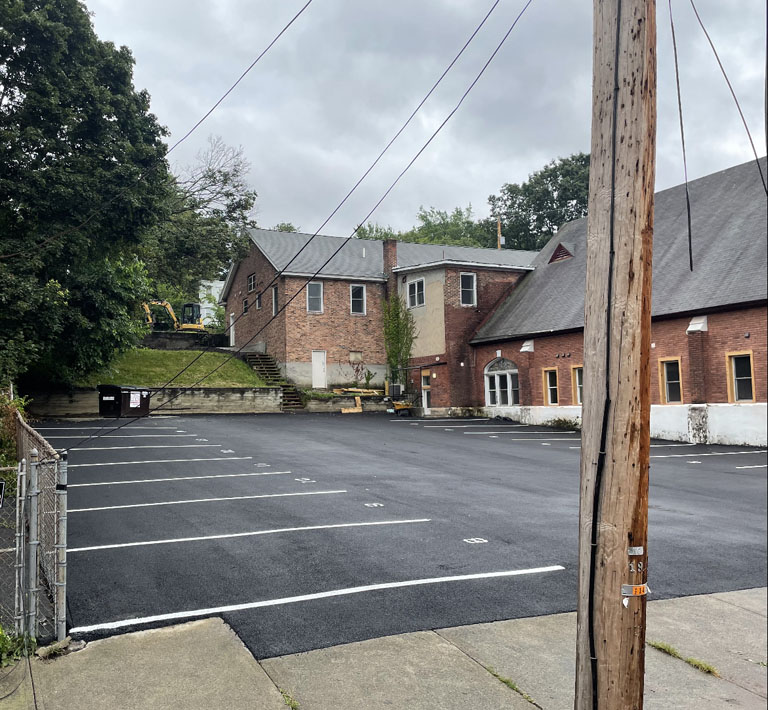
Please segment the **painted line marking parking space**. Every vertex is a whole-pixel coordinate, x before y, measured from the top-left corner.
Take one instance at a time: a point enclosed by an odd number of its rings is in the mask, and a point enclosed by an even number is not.
[[[520,441],[537,441],[541,442],[546,441],[573,441],[576,439],[574,437],[562,438],[543,438],[539,437],[535,438],[517,437],[510,440],[515,442]],[[498,435],[506,433],[504,432],[494,432],[484,434],[490,438],[498,438]],[[464,432],[465,434],[468,432]]]
[[[93,447],[71,448],[70,451],[97,451],[120,450],[142,449],[191,448],[216,447],[221,445],[215,444],[188,444],[174,445],[145,445],[123,446],[101,447]],[[230,452],[221,452],[224,453],[232,453]]]
[[[237,533],[146,541],[71,548],[66,552],[71,553],[142,546],[226,539],[283,533],[361,527],[367,527],[389,525],[398,525],[431,522],[431,519],[408,519],[406,520],[397,520],[336,524],[272,529]]]
[[[768,464],[761,464],[759,465],[758,465],[736,466],[736,469],[751,469],[764,468],[768,468]]]
[[[303,602],[367,592],[452,582],[499,578],[546,573],[565,570],[564,566],[555,565],[551,566],[517,570],[409,580],[397,582],[374,584],[269,600],[169,613],[143,617],[138,617],[103,623],[71,628],[70,634],[82,634],[86,633],[188,618],[216,615],[224,613]]]
[[[289,471],[272,471],[270,472],[255,472],[231,474],[216,474],[196,476],[171,477],[167,478],[130,480],[126,481],[115,481],[73,484],[68,484],[68,488],[81,487],[104,486],[118,485],[181,481],[192,480],[227,478],[289,474],[293,472]]]
[[[666,448],[689,447],[696,446],[699,444],[689,443],[676,443],[672,444],[651,444],[649,448]],[[580,449],[582,446],[571,446],[570,449]]]
[[[409,422],[413,423],[426,422],[447,422],[470,421],[475,421],[479,422],[484,421],[489,421],[489,418],[477,419],[435,419],[431,418],[427,419],[420,419],[416,420],[409,418],[399,417],[401,418],[391,419],[388,421],[395,422]]]
[[[290,497],[317,495],[342,494],[349,492],[346,490],[332,490],[330,491],[321,491],[288,493],[270,494],[262,494],[242,496],[208,498],[134,504],[130,504],[74,509],[69,509],[67,513],[93,512],[98,511],[150,507],[184,504],[216,502],[242,500]]]
[[[80,431],[91,430],[102,431],[113,430],[117,427],[113,425],[112,426],[96,427],[37,427],[37,431]],[[155,426],[130,426],[131,430],[139,429],[158,430],[175,430],[175,427]],[[180,430],[176,431],[180,433],[184,432]]]
[[[178,459],[158,460],[134,461],[108,462],[77,464],[69,464],[68,469],[79,467],[106,466],[119,465],[150,464],[163,464],[179,462],[221,461],[230,460],[249,460],[254,457],[249,456],[243,457],[227,457],[205,458]]]
[[[759,450],[757,451],[747,451],[725,452],[697,453],[696,456],[713,456],[736,455],[759,454],[763,454],[768,453],[768,450]],[[668,454],[666,455],[651,455],[650,458],[679,458],[683,457],[688,458],[691,454]]]
[[[452,425],[452,428],[457,429],[461,428],[476,429],[503,427],[515,428],[526,427],[530,425],[522,424],[514,424],[492,423],[491,424],[481,425]],[[424,428],[443,428],[447,425],[424,425]]]
[[[465,435],[480,435],[497,434],[516,435],[520,434],[524,435],[533,434],[551,434],[556,433],[551,430],[541,431],[507,431],[503,430],[501,431],[485,431],[473,432],[467,431],[461,432]],[[574,430],[559,430],[557,434],[573,434],[578,433]]]
[[[175,433],[173,434],[149,434],[127,435],[101,435],[97,437],[100,439],[145,438],[173,438],[194,437],[194,434],[183,434]],[[56,439],[77,439],[81,438],[81,435],[69,435],[65,436],[46,436],[45,438],[49,440]]]

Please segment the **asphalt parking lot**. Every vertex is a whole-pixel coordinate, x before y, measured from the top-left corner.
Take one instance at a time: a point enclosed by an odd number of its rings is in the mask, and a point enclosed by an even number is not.
[[[73,447],[69,455],[69,614],[73,635],[90,638],[214,615],[223,616],[258,659],[397,633],[574,610],[576,605],[579,433],[491,420],[415,420],[372,414],[151,417],[109,434],[113,421],[43,423],[38,429],[57,448]],[[652,600],[766,585],[766,451],[747,447],[700,446],[654,441],[652,445],[649,538],[649,584]],[[93,433],[100,438],[78,443]]]

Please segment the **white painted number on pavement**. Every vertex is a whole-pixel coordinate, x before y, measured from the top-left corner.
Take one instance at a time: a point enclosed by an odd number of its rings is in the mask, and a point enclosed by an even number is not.
[[[316,483],[316,481],[312,479],[303,477],[302,478],[298,478],[294,479],[294,480],[303,484],[308,483]]]
[[[364,503],[365,507],[373,508],[384,507],[384,504],[380,503]]]
[[[206,442],[209,440],[205,438],[196,438],[195,441],[200,442]]]
[[[489,541],[483,538],[475,537],[477,538],[469,538],[462,540],[466,543],[471,544],[479,544],[486,543]]]
[[[254,466],[261,467],[266,467],[270,465],[268,463],[260,462],[259,463],[255,463]]]
[[[221,453],[225,454],[229,454],[234,453],[234,451],[230,449],[225,449],[221,450]]]

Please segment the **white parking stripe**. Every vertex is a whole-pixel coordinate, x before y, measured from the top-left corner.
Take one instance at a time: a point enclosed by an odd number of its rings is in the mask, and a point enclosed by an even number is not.
[[[452,582],[530,575],[565,570],[560,564],[551,566],[517,570],[420,579],[367,585],[296,596],[239,604],[140,617],[71,628],[70,634],[82,634],[95,631],[106,630],[142,625],[179,619],[207,616],[238,611],[316,600],[367,592]]]
[[[541,442],[552,441],[572,441],[576,440],[572,437],[564,438],[547,438],[538,437],[534,438],[514,438],[507,441],[537,441]],[[498,434],[503,434],[506,432],[492,432],[484,434],[490,438],[498,438]]]
[[[160,460],[132,461],[110,462],[89,463],[81,464],[69,464],[68,469],[79,467],[105,466],[120,465],[149,464],[155,464],[157,463],[164,464],[176,462],[189,462],[212,461],[237,460],[249,460],[253,458],[252,456],[246,456],[244,457],[227,457],[205,458],[176,459]]]
[[[768,464],[762,464],[760,465],[741,466],[737,466],[734,468],[739,469],[751,469],[764,468],[768,468]]]
[[[530,426],[525,424],[508,424],[490,423],[492,424],[478,425],[448,425],[444,424],[440,425],[424,425],[424,428],[437,428],[442,429],[448,426],[455,429],[464,428],[481,429],[486,428],[507,427],[511,428],[516,427],[525,427]]]
[[[293,473],[290,471],[272,471],[268,472],[239,473],[235,474],[218,474],[195,476],[173,477],[165,478],[118,481],[98,482],[90,483],[68,484],[68,488],[81,487],[104,486],[131,484],[137,484],[163,482],[183,481],[190,480],[210,479],[242,477],[278,475]]]
[[[218,444],[200,444],[170,445],[160,444],[158,445],[143,445],[123,446],[101,447],[93,447],[71,448],[68,451],[96,451],[119,450],[146,449],[184,448],[193,448],[218,447],[222,445]]]
[[[411,417],[399,417],[388,421],[397,422],[409,422],[413,423],[424,422],[449,422],[472,421],[477,422],[490,420],[488,418],[480,419],[482,418],[473,419],[435,419],[431,418],[427,419],[415,419]]]
[[[193,437],[197,435],[193,434],[183,434],[176,433],[172,434],[149,434],[127,435],[102,435],[98,436],[99,439],[132,438],[174,438]],[[48,440],[57,439],[77,439],[81,438],[81,435],[54,436],[49,436],[44,437]]]
[[[184,504],[216,502],[269,498],[295,497],[300,496],[338,494],[347,493],[347,490],[332,490],[330,491],[319,491],[288,493],[270,494],[263,494],[243,496],[209,498],[159,502],[120,505],[75,509],[69,509],[67,513],[89,512],[111,510],[162,506]]]
[[[690,443],[680,443],[676,444],[651,444],[649,448],[667,448],[688,447],[695,446],[698,444]],[[570,449],[580,449],[580,446],[571,446]]]
[[[735,455],[764,454],[768,452],[768,450],[760,450],[758,451],[747,451],[725,452],[697,453],[692,455],[699,456],[714,456]],[[691,454],[669,454],[667,455],[651,455],[650,458],[690,458]]]
[[[512,431],[502,430],[500,431],[484,431],[474,432],[464,431],[463,434],[468,435],[481,435],[498,434],[515,435],[522,434],[526,435],[531,434],[551,434],[555,433],[560,434],[573,434],[577,432],[574,430],[558,430],[556,433],[551,430],[539,431]]]
[[[100,431],[115,430],[118,425],[110,425],[112,426],[96,427],[35,427],[39,431],[89,431],[93,430]],[[166,427],[164,426],[130,426],[130,430],[142,429],[155,430],[175,430],[175,426]]]
[[[68,553],[91,551],[153,545],[237,538],[291,532],[377,526],[410,524],[431,522],[431,519],[411,519],[409,520],[395,520],[310,526],[263,530],[248,532],[181,538],[113,544],[68,549]]]

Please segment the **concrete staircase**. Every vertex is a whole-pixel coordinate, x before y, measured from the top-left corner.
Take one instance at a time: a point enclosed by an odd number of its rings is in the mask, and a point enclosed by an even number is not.
[[[245,359],[247,363],[259,376],[267,386],[280,387],[282,391],[282,411],[289,411],[303,410],[304,406],[300,394],[295,385],[289,383],[283,378],[275,361],[271,356],[261,353],[245,353]]]

